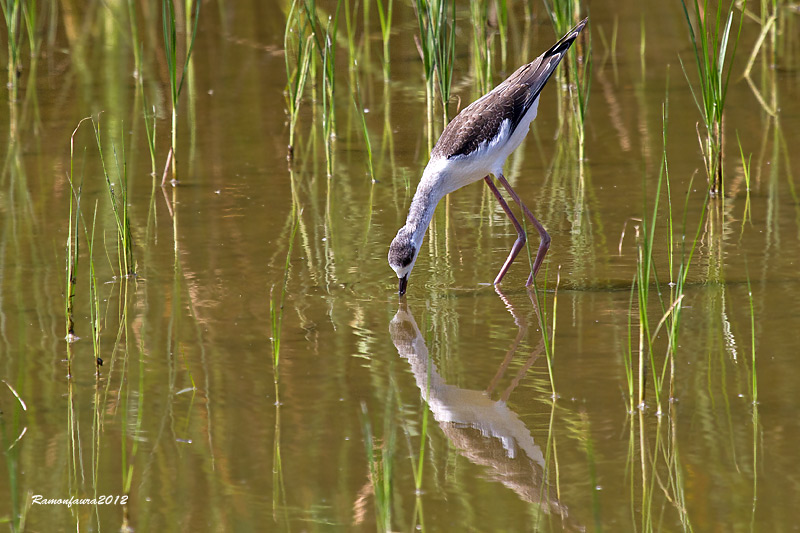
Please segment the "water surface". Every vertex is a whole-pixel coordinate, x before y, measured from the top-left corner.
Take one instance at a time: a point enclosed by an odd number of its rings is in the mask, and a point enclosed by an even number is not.
[[[471,185],[442,201],[401,305],[386,254],[427,160],[425,85],[413,37],[419,30],[411,7],[397,3],[392,24],[390,80],[383,80],[381,36],[375,4],[355,18],[359,69],[350,70],[343,20],[336,54],[336,133],[332,176],[326,175],[321,66],[309,81],[298,121],[293,162],[289,166],[284,45],[285,3],[203,3],[192,63],[180,103],[177,150],[179,186],[159,186],[169,146],[171,108],[159,9],[135,5],[143,49],[144,106],[136,80],[127,7],[119,2],[39,5],[36,62],[24,44],[18,98],[0,109],[8,133],[0,191],[1,433],[5,459],[0,468],[0,517],[14,529],[43,530],[373,530],[387,524],[394,531],[649,530],[786,530],[796,528],[798,405],[800,210],[794,173],[800,124],[797,13],[781,10],[774,54],[757,54],[750,84],[741,76],[762,27],[746,19],[729,92],[725,128],[726,197],[710,200],[695,126],[701,118],[677,58],[682,58],[693,82],[695,67],[682,7],[666,3],[594,2],[591,7],[592,69],[584,162],[578,159],[565,78],[547,84],[532,133],[506,165],[507,176],[553,237],[551,248],[538,279],[538,300],[525,288],[527,257],[515,262],[499,291],[490,286],[516,235],[484,185]],[[683,300],[678,345],[658,405],[649,367],[645,406],[630,412],[625,358],[631,353],[638,373],[639,313],[631,292],[643,214],[651,218],[662,157],[662,108],[668,91],[667,145],[676,265],[682,240],[700,233]],[[116,227],[90,122],[84,122],[74,137],[73,175],[82,195],[74,344],[65,342],[66,245],[70,226],[70,137],[82,118],[99,114],[105,159],[118,194],[124,144],[136,277],[121,279],[117,261]],[[534,3],[527,23],[523,6],[511,5],[505,65],[494,36],[493,83],[550,46],[557,38],[542,6]],[[458,6],[452,113],[479,95],[476,87],[470,10]],[[663,315],[656,290],[669,297],[669,229],[664,188],[655,236],[650,325],[654,331]],[[88,245],[96,205],[93,261],[98,282],[99,348],[92,343]],[[127,495],[127,505],[32,505],[33,495],[63,499]],[[156,107],[158,176],[152,178],[143,109]],[[368,176],[367,151],[353,97],[356,78],[372,146],[375,182]],[[663,326],[652,349],[659,374],[668,350]],[[270,301],[278,302],[286,279],[281,329],[272,328]],[[375,497],[376,467],[390,474],[389,493]],[[756,91],[779,109],[775,118],[758,103]],[[751,168],[748,192],[737,137]],[[758,402],[753,404],[753,348]],[[279,337],[279,363],[274,366],[273,345]],[[419,491],[414,479],[423,453]],[[544,349],[542,323],[553,349]],[[438,107],[434,131],[443,126]]]

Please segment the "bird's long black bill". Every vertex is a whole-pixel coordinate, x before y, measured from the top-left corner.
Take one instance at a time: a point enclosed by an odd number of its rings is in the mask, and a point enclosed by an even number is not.
[[[408,274],[407,274],[401,278],[399,278],[399,283],[398,294],[402,297],[406,292],[408,281]]]

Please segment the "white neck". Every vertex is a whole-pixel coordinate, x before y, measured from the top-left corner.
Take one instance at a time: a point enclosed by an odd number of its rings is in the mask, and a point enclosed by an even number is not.
[[[426,231],[432,219],[439,201],[444,197],[445,191],[443,186],[445,179],[445,173],[430,164],[425,169],[410,206],[406,222],[406,226],[411,232],[414,245],[418,251]]]

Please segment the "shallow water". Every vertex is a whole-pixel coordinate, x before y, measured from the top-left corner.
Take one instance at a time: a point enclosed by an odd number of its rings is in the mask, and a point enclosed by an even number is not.
[[[800,498],[797,346],[800,340],[800,212],[795,175],[800,125],[800,46],[797,12],[781,10],[773,69],[768,55],[756,55],[751,86],[741,75],[761,29],[746,19],[727,101],[725,140],[726,197],[709,200],[695,125],[701,119],[677,57],[694,81],[694,62],[682,7],[655,2],[646,7],[644,70],[640,54],[644,8],[637,2],[594,2],[591,7],[592,69],[584,162],[578,160],[564,78],[550,80],[530,136],[505,166],[509,179],[550,232],[553,244],[537,280],[539,303],[525,288],[528,258],[521,254],[498,290],[490,285],[513,243],[515,231],[485,187],[474,183],[441,203],[401,304],[385,252],[403,220],[428,154],[423,73],[413,39],[418,24],[409,5],[396,4],[391,41],[391,79],[385,83],[376,6],[370,6],[367,39],[358,13],[359,70],[349,71],[346,39],[338,43],[333,176],[326,176],[320,73],[310,80],[298,121],[293,163],[288,165],[283,37],[286,5],[256,2],[203,4],[194,56],[180,103],[177,154],[179,186],[159,186],[169,146],[170,100],[159,10],[138,4],[146,107],[137,88],[126,6],[117,2],[39,6],[40,52],[34,65],[24,45],[18,99],[0,108],[9,135],[0,187],[0,437],[6,460],[0,466],[0,519],[27,530],[330,530],[518,531],[523,530],[793,530]],[[659,328],[653,351],[657,373],[667,372],[659,403],[648,366],[645,406],[630,413],[625,357],[633,355],[634,390],[638,390],[639,312],[632,290],[642,215],[651,218],[662,154],[662,106],[668,89],[667,151],[677,273],[682,239],[700,234],[688,275],[674,365],[667,358],[666,327]],[[101,141],[117,195],[124,156],[137,277],[120,280],[115,225],[90,121],[74,137],[73,179],[81,188],[80,258],[75,301],[75,343],[65,343],[66,246],[70,225],[70,137],[81,119],[100,112]],[[522,6],[512,6],[505,67],[494,37],[493,83],[555,42],[553,29],[539,3],[527,25]],[[648,315],[653,333],[664,315],[657,292],[670,296],[668,203],[662,186]],[[476,97],[470,9],[459,7],[452,113]],[[99,349],[92,346],[88,244],[96,207],[94,262],[99,293]],[[152,178],[142,109],[156,106],[158,178]],[[127,505],[44,505],[32,503],[35,495],[57,499],[127,496]],[[367,153],[352,94],[356,76],[371,140],[376,183],[367,174]],[[280,331],[272,329],[270,302],[279,300],[289,259]],[[759,105],[754,89],[778,104],[777,120]],[[746,158],[752,154],[748,193],[736,134]],[[541,318],[553,347],[544,350]],[[391,483],[370,471],[370,457]],[[279,337],[279,364],[273,366],[273,346]],[[753,404],[753,348],[758,402]],[[373,482],[390,490],[376,499]]]

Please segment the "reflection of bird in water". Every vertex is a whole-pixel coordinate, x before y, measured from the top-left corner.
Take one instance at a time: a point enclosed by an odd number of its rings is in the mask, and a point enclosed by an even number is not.
[[[537,113],[540,94],[546,83],[586,24],[588,19],[583,19],[553,46],[529,64],[524,65],[491,91],[465,108],[445,128],[433,150],[411,204],[405,224],[398,232],[390,246],[388,259],[399,280],[399,295],[404,294],[421,245],[438,203],[445,195],[483,178],[516,229],[518,236],[506,260],[494,281],[495,285],[500,283],[511,264],[526,242],[525,232],[489,176],[494,175],[540,234],[541,240],[527,285],[531,284],[548,250],[550,238],[545,229],[524,204],[503,175],[503,167],[507,158],[524,140]]]
[[[500,482],[515,492],[525,501],[539,504],[545,512],[553,512],[566,518],[567,510],[555,496],[555,491],[544,478],[547,467],[541,448],[536,444],[528,428],[506,404],[510,393],[537,358],[543,346],[540,342],[509,387],[497,401],[492,400],[491,393],[510,362],[527,328],[524,323],[517,319],[519,332],[498,372],[487,391],[464,389],[447,383],[439,374],[435,365],[431,362],[423,336],[406,304],[401,302],[400,308],[390,324],[390,332],[398,353],[409,361],[416,383],[441,429],[461,454],[474,463],[489,468],[489,478]],[[513,315],[513,308],[503,297]]]

